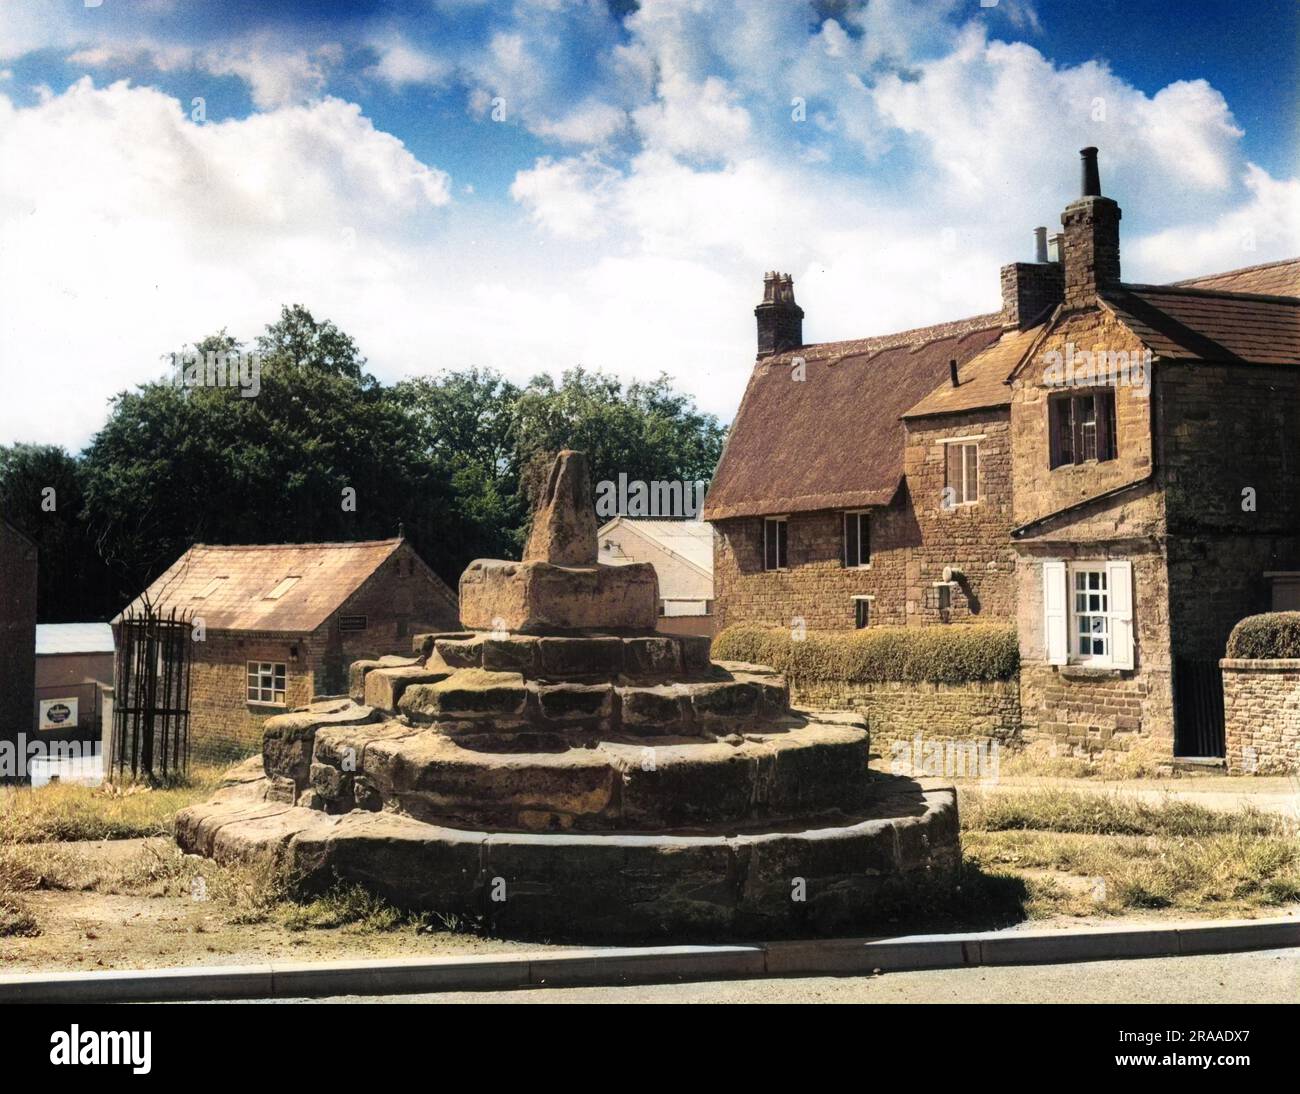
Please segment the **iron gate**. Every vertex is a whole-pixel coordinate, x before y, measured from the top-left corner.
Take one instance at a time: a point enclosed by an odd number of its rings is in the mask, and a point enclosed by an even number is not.
[[[129,767],[132,774],[162,777],[187,770],[189,758],[188,732],[191,658],[191,620],[174,608],[165,616],[148,605],[124,615],[119,625],[114,697],[112,762],[120,774]]]
[[[1225,721],[1222,673],[1217,660],[1201,660],[1177,657],[1174,664],[1175,755],[1183,757],[1225,757]]]

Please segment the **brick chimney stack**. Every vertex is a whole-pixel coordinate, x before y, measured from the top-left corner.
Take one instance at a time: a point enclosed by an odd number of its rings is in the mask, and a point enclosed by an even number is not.
[[[762,302],[754,309],[757,322],[757,358],[762,359],[803,345],[802,330],[803,310],[795,302],[792,276],[770,270],[764,276],[764,294]]]
[[[1116,290],[1120,283],[1119,223],[1122,213],[1114,199],[1102,196],[1095,147],[1081,149],[1082,196],[1066,207],[1061,218],[1064,231],[1065,305],[1070,308],[1085,307],[1095,304],[1098,294]]]
[[[1002,325],[1005,330],[1025,330],[1041,321],[1044,316],[1063,301],[1063,272],[1060,262],[1048,260],[1046,227],[1037,227],[1034,232],[1036,262],[1019,262],[1006,265],[1001,270],[1002,306]]]

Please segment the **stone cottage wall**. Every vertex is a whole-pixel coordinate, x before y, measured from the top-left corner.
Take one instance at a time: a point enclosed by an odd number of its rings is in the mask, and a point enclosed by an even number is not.
[[[910,623],[942,623],[934,596],[934,583],[942,581],[945,566],[961,571],[952,595],[949,622],[1012,622],[1015,618],[1015,554],[1010,541],[1012,522],[1010,415],[1004,408],[965,414],[909,419],[905,452],[906,481],[919,533],[918,542],[910,549],[907,564],[907,618]],[[979,436],[979,500],[975,504],[942,507],[946,477],[946,439]]]
[[[1139,740],[1148,741],[1157,752],[1172,756],[1174,748],[1171,640],[1163,494],[1153,482],[1142,482],[1153,470],[1152,395],[1133,385],[1116,388],[1116,459],[1050,469],[1048,406],[1050,396],[1064,388],[1044,381],[1048,352],[1121,351],[1140,356],[1144,347],[1106,311],[1086,310],[1064,317],[1046,338],[1013,384],[1012,419],[1015,520],[1025,525],[1112,490],[1132,486],[1114,498],[1052,520],[1017,541],[1017,626],[1021,647],[1021,696],[1024,737],[1054,741],[1059,750],[1084,755],[1129,749]],[[1043,561],[1050,559],[1072,562],[1130,561],[1133,573],[1134,669],[1128,670],[1049,665],[1046,660],[1043,611]]]
[[[1300,771],[1300,659],[1221,659],[1220,664],[1223,671],[1227,765],[1230,774],[1274,774]]]
[[[307,638],[209,633],[203,643],[196,644],[191,674],[191,711],[189,731],[191,758],[197,761],[219,763],[249,755],[261,749],[263,724],[269,717],[308,703],[315,692],[315,671],[324,659],[326,639],[323,634]],[[246,678],[248,661],[284,662],[286,666],[286,703],[282,707],[254,704],[247,701]]]
[[[714,576],[718,630],[740,622],[790,627],[797,617],[810,629],[843,630],[855,627],[855,596],[872,595],[871,625],[924,625],[941,623],[934,583],[941,580],[944,566],[955,566],[963,572],[953,596],[949,622],[1010,622],[1014,617],[1014,554],[1007,538],[1011,526],[1009,417],[1005,409],[909,421],[905,455],[906,482],[891,506],[871,510],[871,566],[852,569],[844,566],[843,512],[835,509],[788,516],[789,569],[775,572],[763,570],[763,519],[741,518],[715,522]],[[981,501],[945,511],[941,507],[945,471],[943,438],[981,434],[980,469]]]
[[[1221,658],[1231,628],[1244,617],[1271,609],[1268,571],[1300,569],[1300,444],[1300,375],[1286,367],[1219,366],[1197,363],[1163,365],[1158,374],[1161,430],[1157,463],[1165,487],[1169,537],[1170,605],[1178,656],[1213,662]]]

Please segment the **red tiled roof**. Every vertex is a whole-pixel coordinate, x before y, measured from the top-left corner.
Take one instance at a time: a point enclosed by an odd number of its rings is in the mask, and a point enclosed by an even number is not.
[[[1202,360],[1211,362],[1283,365],[1300,363],[1300,299],[1293,297],[1252,295],[1177,286],[1125,285],[1120,293],[1107,295],[1103,301],[1157,357],[1173,360]]]
[[[1173,285],[1233,292],[1267,295],[1300,296],[1300,257],[1247,267],[1235,270],[1178,281]]]
[[[112,622],[118,622],[131,608],[140,608],[146,594],[155,607],[202,616],[208,630],[301,634],[315,630],[355,592],[401,545],[402,539],[348,543],[231,546],[195,544]],[[274,599],[268,597],[283,581],[299,578]]]
[[[813,345],[757,362],[709,490],[702,516],[706,520],[813,510],[888,505],[901,483],[903,467],[903,428],[900,416],[947,377],[950,359],[963,363],[999,338],[1001,316],[993,314],[882,337]],[[805,380],[793,379],[796,357],[805,361]]]

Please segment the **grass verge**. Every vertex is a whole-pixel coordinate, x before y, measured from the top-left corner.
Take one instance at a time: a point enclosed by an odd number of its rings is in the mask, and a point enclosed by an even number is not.
[[[108,783],[95,787],[66,783],[33,789],[28,787],[0,787],[0,844],[133,838],[171,834],[174,815],[183,807],[206,798],[217,785],[224,770],[217,767],[194,767],[186,778],[164,786],[151,786],[142,782]]]

